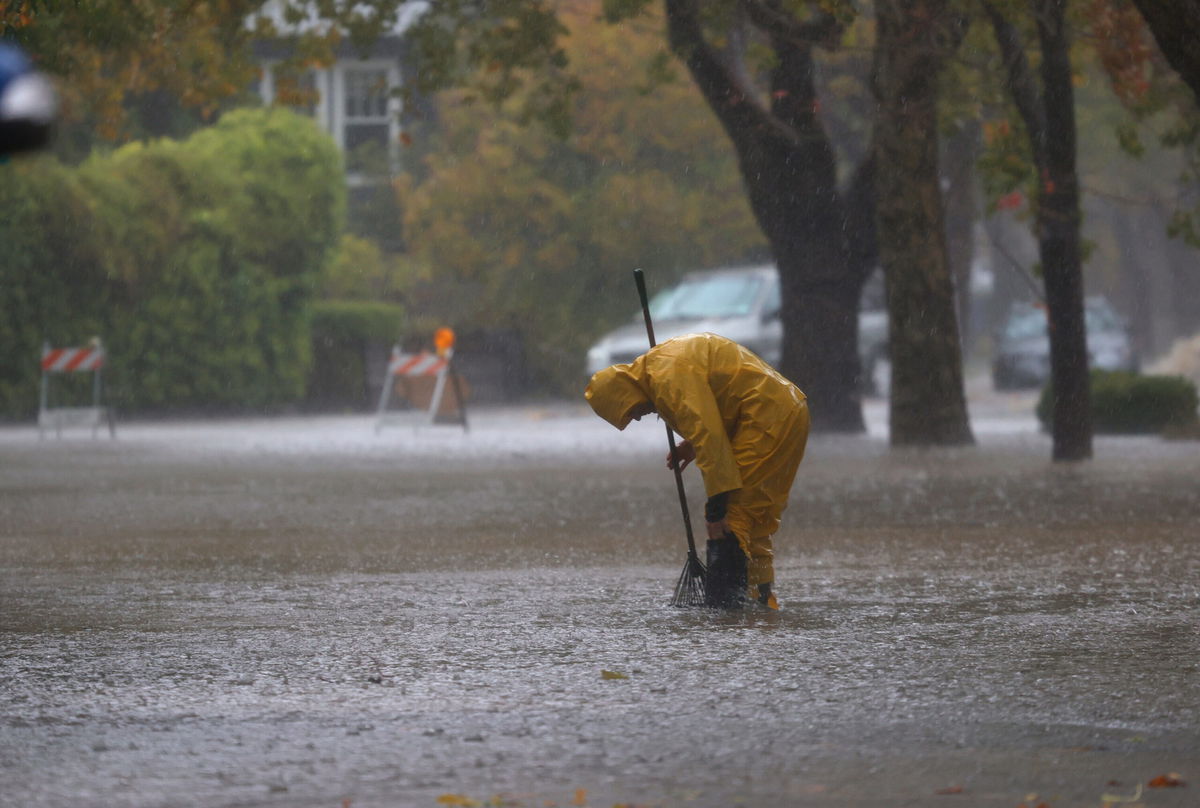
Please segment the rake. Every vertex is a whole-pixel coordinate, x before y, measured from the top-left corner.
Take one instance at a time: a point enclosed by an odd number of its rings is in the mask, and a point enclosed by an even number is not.
[[[674,474],[687,538],[688,552],[685,564],[676,584],[670,605],[674,607],[700,607],[706,605],[706,582],[707,570],[697,554],[680,465],[677,459],[675,438],[671,427],[667,425],[666,430]],[[643,270],[634,268],[633,272],[639,295],[650,346],[655,348],[656,344],[648,302]]]

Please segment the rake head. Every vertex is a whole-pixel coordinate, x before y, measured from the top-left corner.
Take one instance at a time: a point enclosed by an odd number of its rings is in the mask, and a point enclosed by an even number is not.
[[[679,608],[691,608],[704,607],[706,603],[706,582],[707,570],[694,551],[690,551],[686,562],[677,582],[670,605]]]

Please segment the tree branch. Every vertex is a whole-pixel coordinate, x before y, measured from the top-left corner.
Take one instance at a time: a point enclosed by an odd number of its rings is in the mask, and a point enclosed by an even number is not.
[[[775,40],[787,42],[797,47],[810,48],[814,46],[836,47],[839,43],[843,27],[834,16],[825,12],[818,12],[809,20],[801,21],[791,14],[780,9],[774,0],[740,0],[740,6],[746,13],[749,20]]]
[[[1164,2],[1160,0],[1133,0],[1152,32],[1159,48],[1171,66],[1176,70],[1192,91],[1200,105],[1200,7],[1194,2]]]
[[[699,88],[728,134],[736,143],[745,138],[747,133],[779,139],[793,145],[798,142],[797,134],[774,117],[749,89],[739,83],[717,51],[704,37],[697,0],[665,0],[669,41],[672,51],[684,61]]]
[[[1018,110],[1029,132],[1035,162],[1040,172],[1046,165],[1047,134],[1045,112],[1038,86],[1025,54],[1024,45],[1020,32],[993,4],[985,1],[982,5],[990,20],[1003,58],[1011,93]]]

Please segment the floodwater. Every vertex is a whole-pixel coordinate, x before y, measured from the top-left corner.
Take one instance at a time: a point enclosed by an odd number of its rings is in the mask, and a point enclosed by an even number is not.
[[[648,420],[620,434],[576,405],[472,412],[471,429],[392,427],[377,435],[368,416],[119,425],[117,441],[78,432],[40,442],[32,427],[0,428],[0,804],[7,806],[614,806],[1103,806],[1195,806],[1200,787],[1200,444],[1144,438],[1099,439],[1091,463],[1055,467],[1022,398],[996,398],[975,417],[978,448],[889,452],[876,404],[869,436],[813,439],[776,544],[780,613],[715,614],[667,607],[686,547],[661,425]],[[699,519],[701,480],[686,474],[695,519]],[[1149,788],[1163,774],[1187,785]]]

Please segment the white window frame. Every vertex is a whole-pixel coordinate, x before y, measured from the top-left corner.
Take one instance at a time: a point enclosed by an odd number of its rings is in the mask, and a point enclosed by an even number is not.
[[[331,119],[331,132],[340,149],[346,152],[346,128],[357,123],[387,125],[387,152],[390,165],[395,167],[399,155],[398,144],[400,133],[399,115],[401,110],[400,100],[390,92],[401,85],[400,69],[395,60],[384,59],[341,60],[331,68],[333,90],[330,95]],[[350,76],[363,72],[375,72],[384,74],[388,94],[386,99],[385,112],[379,115],[351,116],[346,111]],[[352,171],[347,174],[351,184],[364,184],[368,179]]]
[[[313,78],[314,87],[318,97],[311,114],[298,109],[301,114],[310,114],[324,132],[332,133],[329,85],[329,71],[322,69],[308,70],[308,74]],[[259,96],[267,106],[276,102],[276,70],[279,60],[272,60],[262,63],[262,74],[259,84]]]
[[[390,163],[394,170],[398,163],[401,101],[390,92],[401,85],[401,72],[395,60],[384,59],[340,60],[332,68],[311,70],[318,99],[312,113],[313,118],[324,131],[331,135],[340,150],[346,153],[346,128],[358,122],[379,124],[387,123],[387,152]],[[388,91],[385,114],[372,116],[349,116],[346,111],[348,92],[348,76],[369,71],[385,74]],[[275,102],[275,72],[278,61],[264,62],[259,87],[259,95],[268,105]],[[357,172],[349,171],[347,177],[349,183],[353,185],[367,184],[370,180]]]

